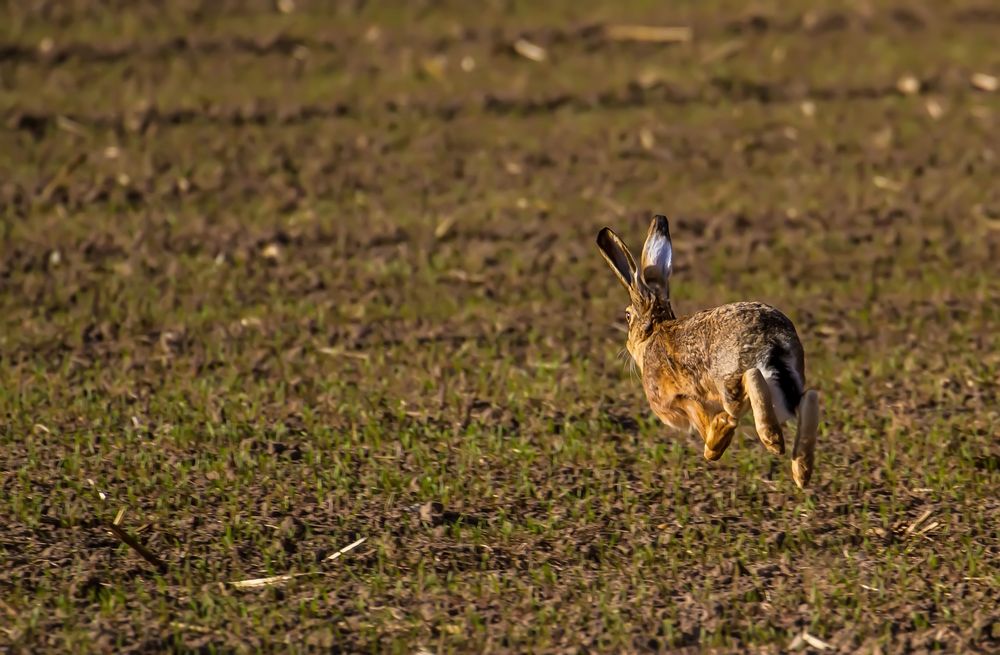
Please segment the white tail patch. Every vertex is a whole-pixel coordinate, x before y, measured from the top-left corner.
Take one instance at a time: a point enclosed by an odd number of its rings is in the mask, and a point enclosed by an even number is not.
[[[764,368],[760,369],[767,383],[770,393],[775,414],[779,423],[783,424],[793,416],[787,409],[787,401],[777,380],[777,374],[772,370]]]
[[[794,415],[794,410],[801,398],[789,399],[783,390],[781,376],[784,373],[788,375],[800,395],[805,384],[798,373],[796,362],[786,348],[779,356],[785,371],[780,371],[781,366],[771,364],[773,351],[764,356],[757,362],[757,366],[765,380],[769,389],[775,414],[779,423],[784,423]],[[788,386],[789,380],[785,380],[785,386]]]
[[[783,392],[778,378],[779,374],[776,370],[767,367],[763,365],[757,365],[768,386],[774,411],[777,418],[778,422],[782,424],[792,417],[793,413],[789,411],[788,406],[791,404]],[[801,387],[801,382],[791,366],[788,367],[797,385]]]

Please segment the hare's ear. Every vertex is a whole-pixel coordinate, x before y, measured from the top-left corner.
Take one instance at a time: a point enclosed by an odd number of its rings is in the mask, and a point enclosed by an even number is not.
[[[672,244],[669,232],[669,224],[667,218],[662,215],[656,215],[652,220],[642,252],[641,263],[641,276],[643,281],[656,295],[662,301],[669,301],[669,279],[672,269]]]
[[[597,236],[597,244],[602,254],[621,282],[630,293],[634,292],[636,279],[636,267],[633,257],[621,239],[610,228],[604,227]]]

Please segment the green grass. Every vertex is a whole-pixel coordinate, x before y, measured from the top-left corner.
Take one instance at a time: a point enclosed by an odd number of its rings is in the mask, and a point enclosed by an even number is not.
[[[996,536],[1000,357],[995,172],[997,95],[971,89],[969,72],[998,73],[988,25],[958,21],[959,8],[920,3],[924,26],[908,32],[881,6],[867,20],[851,5],[846,27],[813,35],[800,26],[805,5],[773,7],[767,30],[740,32],[728,23],[746,13],[726,3],[664,5],[648,2],[487,6],[473,15],[462,3],[425,13],[403,6],[326,10],[304,3],[280,18],[269,3],[195,13],[196,3],[108,12],[81,2],[47,17],[30,7],[7,8],[5,42],[126,46],[124,58],[25,59],[0,63],[0,546],[0,644],[17,652],[118,650],[477,652],[693,650],[783,652],[803,630],[843,651],[990,650],[1000,637]],[[794,319],[806,348],[809,382],[823,393],[818,472],[808,493],[794,488],[787,461],[770,456],[747,433],[716,464],[703,461],[696,436],[672,434],[649,414],[639,383],[620,359],[624,298],[592,243],[599,227],[612,224],[635,248],[653,212],[669,214],[677,252],[673,296],[682,313],[744,298],[772,302]],[[550,35],[599,20],[695,25],[695,43],[674,47],[579,42]],[[330,43],[301,65],[279,50],[251,54],[231,45],[234,35],[265,38],[281,31],[306,43]],[[168,565],[159,573],[104,527],[124,507],[123,526]],[[550,50],[543,65],[510,55],[502,46],[523,31]],[[180,33],[210,38],[219,51],[142,50]],[[130,122],[143,100],[162,110],[192,109],[205,115]],[[719,78],[766,84],[774,100],[765,102],[718,85]],[[343,101],[352,114],[281,119],[285,112]],[[655,71],[683,100],[655,88],[632,98],[628,83]],[[904,73],[934,81],[927,94],[904,96],[891,91]],[[229,582],[289,573],[304,574],[282,584],[242,591]],[[731,58],[705,62],[706,53],[736,39],[742,48]],[[235,113],[254,100],[263,123],[240,123]],[[422,60],[445,57],[442,80],[421,70]],[[573,101],[550,112],[531,107],[561,93]],[[374,23],[382,39],[358,49],[355,42]],[[324,558],[363,536],[366,542],[333,562]],[[19,124],[25,111],[45,119],[37,132]],[[512,102],[509,112],[485,102],[487,93]],[[477,60],[473,74],[459,70],[464,55]],[[929,98],[946,109],[933,119]]]

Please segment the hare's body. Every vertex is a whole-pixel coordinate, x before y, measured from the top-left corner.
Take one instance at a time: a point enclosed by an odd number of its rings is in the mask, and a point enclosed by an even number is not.
[[[742,402],[743,375],[750,369],[758,369],[767,383],[777,421],[781,424],[794,415],[803,393],[804,375],[803,350],[791,321],[779,311],[763,303],[741,302],[722,306],[658,324],[650,338],[631,353],[642,371],[643,386],[652,409],[665,422],[681,430],[690,425],[687,415],[673,407],[674,398],[698,398],[712,416],[728,408],[737,408]]]
[[[607,227],[597,237],[601,251],[628,291],[632,301],[625,314],[630,328],[626,347],[641,371],[643,386],[652,411],[665,423],[677,429],[696,429],[705,442],[704,456],[712,461],[721,457],[731,441],[740,418],[751,409],[760,441],[771,451],[778,454],[785,452],[781,424],[797,414],[798,428],[793,455],[793,478],[803,488],[811,476],[819,412],[817,392],[805,389],[804,351],[792,322],[779,310],[759,302],[736,302],[677,319],[670,303],[668,279],[672,270],[672,249],[666,217],[656,216],[651,223],[639,268],[624,243]]]

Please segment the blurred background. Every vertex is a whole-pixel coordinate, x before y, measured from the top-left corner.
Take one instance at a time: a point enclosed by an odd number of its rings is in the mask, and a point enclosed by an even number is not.
[[[0,2],[0,617],[0,641],[20,650],[286,649],[291,646],[414,652],[707,649],[772,652],[791,649],[893,652],[990,650],[1000,637],[997,522],[1000,239],[997,150],[1000,103],[1000,9],[986,0],[871,2],[430,1],[414,2],[105,2]],[[771,457],[748,435],[714,465],[703,461],[694,437],[674,434],[651,419],[640,385],[622,360],[625,297],[593,245],[597,230],[609,224],[637,249],[653,212],[669,215],[676,253],[672,294],[679,314],[747,298],[775,304],[794,320],[806,348],[809,383],[822,391],[825,412],[813,491],[796,492],[787,462]],[[151,561],[107,528],[115,524],[155,558]]]

